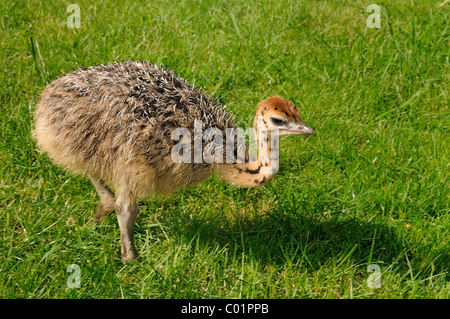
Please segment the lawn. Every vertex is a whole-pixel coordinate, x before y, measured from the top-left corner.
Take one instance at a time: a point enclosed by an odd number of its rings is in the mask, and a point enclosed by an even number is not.
[[[0,8],[0,298],[449,298],[449,241],[450,237],[449,150],[450,29],[449,24],[450,2],[440,7],[438,1],[312,1],[227,1],[7,1]],[[114,213],[96,226],[93,219],[98,197],[89,180],[56,167],[36,147],[31,135],[34,108],[44,87],[59,76],[81,67],[127,60],[143,60],[166,67],[213,95],[234,114],[240,127],[250,127],[257,102],[276,93],[298,104],[304,121],[316,131],[310,137],[284,137],[281,141],[281,163],[279,172],[269,184],[255,189],[236,188],[214,177],[197,186],[177,192],[168,198],[151,198],[138,202],[141,208],[136,229],[136,246],[143,260],[124,264],[121,260],[119,228]],[[380,6],[380,28],[368,28],[366,7],[375,2]],[[74,2],[80,7],[80,28],[68,28],[72,12],[66,8]],[[78,265],[79,287],[74,287],[69,265]]]

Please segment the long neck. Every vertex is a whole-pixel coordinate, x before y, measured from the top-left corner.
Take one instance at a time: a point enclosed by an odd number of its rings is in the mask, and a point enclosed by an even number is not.
[[[255,125],[253,130],[257,147],[257,155],[256,160],[253,160],[248,148],[246,148],[246,160],[243,164],[236,161],[232,163],[226,163],[218,164],[217,169],[222,176],[230,183],[244,187],[256,187],[264,184],[271,180],[277,171],[279,166],[279,149],[278,132],[264,129],[257,129],[264,126]]]

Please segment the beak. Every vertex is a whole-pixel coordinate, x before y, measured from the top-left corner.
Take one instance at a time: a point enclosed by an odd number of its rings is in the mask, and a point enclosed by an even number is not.
[[[313,129],[302,122],[297,122],[295,123],[291,123],[287,128],[281,129],[280,128],[280,133],[284,135],[310,135],[314,133]]]

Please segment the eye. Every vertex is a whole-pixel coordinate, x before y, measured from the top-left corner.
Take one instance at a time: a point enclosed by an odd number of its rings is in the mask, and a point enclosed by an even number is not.
[[[281,126],[286,124],[287,122],[287,120],[273,117],[270,118],[272,123],[277,126]]]

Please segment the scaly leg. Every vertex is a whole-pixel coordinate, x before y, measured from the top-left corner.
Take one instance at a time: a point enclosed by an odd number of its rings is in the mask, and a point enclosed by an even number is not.
[[[111,212],[115,207],[115,198],[114,194],[107,186],[103,181],[93,176],[89,176],[100,197],[100,202],[97,207],[95,218],[95,223],[99,223],[103,219],[107,213]]]
[[[136,199],[131,196],[124,196],[120,193],[116,201],[116,212],[118,220],[120,230],[121,242],[121,247],[122,259],[124,260],[137,259],[137,254],[136,249],[134,243],[134,228],[138,213],[138,206],[136,203]]]

